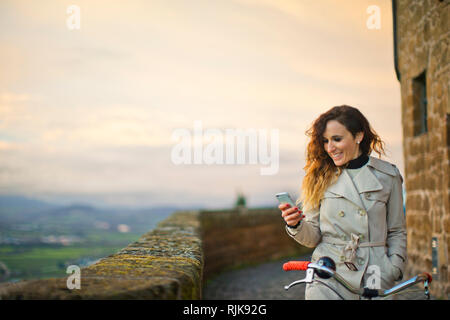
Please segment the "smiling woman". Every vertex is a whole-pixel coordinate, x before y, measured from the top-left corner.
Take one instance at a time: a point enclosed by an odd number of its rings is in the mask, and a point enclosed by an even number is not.
[[[308,247],[316,247],[311,260],[315,261],[325,255],[337,262],[336,267],[339,273],[344,275],[345,280],[357,287],[364,287],[370,282],[371,270],[380,270],[374,289],[386,289],[402,278],[406,255],[406,226],[403,211],[402,177],[396,166],[386,161],[369,156],[375,150],[379,155],[384,154],[383,143],[362,113],[354,107],[343,105],[332,108],[318,117],[307,132],[311,139],[307,147],[306,174],[302,184],[303,216],[296,208],[290,208],[284,204],[279,206],[285,220],[287,233],[301,244]],[[342,296],[346,299],[359,299],[338,287],[334,281],[329,281],[325,284],[308,284],[305,291],[305,299],[336,299]],[[335,293],[340,291],[340,296]]]
[[[314,122],[311,127],[306,133],[311,139],[307,147],[307,156],[305,169],[306,173],[302,186],[302,191],[303,205],[304,209],[317,207],[324,192],[335,180],[342,172],[344,166],[354,159],[358,158],[361,154],[370,155],[372,151],[377,152],[380,157],[384,152],[384,143],[371,126],[363,114],[356,108],[345,105],[334,107],[319,116]],[[335,175],[334,169],[337,169],[337,175]]]
[[[330,120],[327,124],[326,129],[324,133],[324,147],[334,162],[336,166],[339,166],[345,164],[349,161],[355,159],[360,156],[361,152],[358,147],[358,145],[363,138],[363,132],[358,132],[355,138],[346,128],[336,120]]]

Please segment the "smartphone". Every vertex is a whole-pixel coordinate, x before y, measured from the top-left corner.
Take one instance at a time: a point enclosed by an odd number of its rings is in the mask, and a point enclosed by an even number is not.
[[[295,203],[290,196],[289,193],[285,192],[281,192],[281,193],[276,194],[276,198],[277,198],[280,204],[282,204],[286,203],[290,204],[291,208],[296,206]]]

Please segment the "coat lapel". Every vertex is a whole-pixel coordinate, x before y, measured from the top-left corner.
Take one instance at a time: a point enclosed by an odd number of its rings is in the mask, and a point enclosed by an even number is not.
[[[355,187],[350,176],[346,170],[344,170],[336,182],[336,183],[329,187],[327,191],[340,195],[349,200],[359,207],[364,208],[358,192]]]
[[[336,183],[329,187],[327,191],[329,191],[342,196],[349,200],[362,209],[366,209],[360,197],[360,193],[372,191],[376,191],[381,190],[383,186],[373,173],[371,169],[373,165],[373,158],[369,156],[369,163],[361,169],[361,170],[353,180],[345,168],[342,173],[338,179]]]
[[[376,191],[382,190],[383,187],[379,180],[378,180],[374,174],[371,169],[370,163],[367,164],[367,165],[363,167],[359,173],[354,179],[353,181],[359,193],[367,192]]]

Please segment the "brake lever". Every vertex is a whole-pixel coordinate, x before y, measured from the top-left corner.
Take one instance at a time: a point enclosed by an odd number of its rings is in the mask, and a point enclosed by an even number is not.
[[[304,279],[295,281],[288,285],[284,287],[286,289],[284,290],[288,290],[292,287],[299,284],[304,283],[311,283],[313,282],[314,274],[314,269],[310,268],[309,267],[306,271],[306,276]]]
[[[426,280],[424,282],[425,295],[428,301],[429,299],[430,301],[429,283],[429,282],[430,281]]]

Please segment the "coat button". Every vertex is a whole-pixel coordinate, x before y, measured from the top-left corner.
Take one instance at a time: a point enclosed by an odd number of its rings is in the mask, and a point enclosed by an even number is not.
[[[366,214],[365,210],[360,209],[359,212],[360,215],[363,216]]]
[[[366,193],[366,198],[369,199],[371,198],[371,193]]]
[[[341,211],[337,214],[341,217],[344,217],[345,215],[344,211]]]

